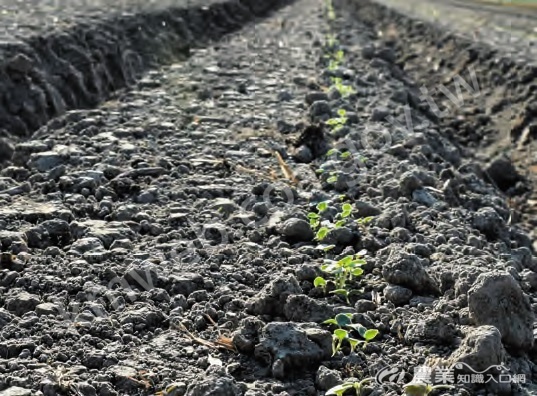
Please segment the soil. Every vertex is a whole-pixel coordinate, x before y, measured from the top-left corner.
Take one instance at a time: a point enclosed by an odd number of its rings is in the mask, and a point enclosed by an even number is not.
[[[143,65],[128,84],[114,77],[89,103],[70,81],[64,88],[73,101],[32,121],[38,105],[9,110],[4,97],[5,135],[0,142],[0,348],[0,395],[162,395],[213,396],[322,395],[339,383],[374,378],[363,387],[364,395],[401,395],[406,384],[420,380],[456,386],[437,395],[530,395],[536,393],[535,313],[537,309],[537,262],[531,198],[535,187],[521,166],[531,161],[534,67],[511,57],[499,39],[491,44],[365,0],[333,0],[334,17],[325,1],[217,2],[207,10],[187,4],[159,15],[199,15],[187,23],[190,41],[148,22],[153,31],[144,38],[103,15],[93,24],[75,23],[57,44],[66,52],[74,30],[115,31],[108,42],[111,46],[134,45]],[[335,317],[357,341],[372,333],[374,338],[352,350],[347,338],[339,350],[332,350],[336,326],[322,322]],[[326,263],[354,261],[360,267],[342,288]],[[480,94],[463,91],[464,101],[448,100],[462,79],[474,88],[470,70],[475,70]],[[5,95],[29,95],[32,85],[17,79]],[[49,33],[24,37],[3,62]],[[50,64],[42,63],[30,73],[52,79]],[[143,9],[124,20],[150,21],[152,13]],[[224,8],[234,23],[219,25]],[[520,116],[519,124],[511,125],[511,110]],[[100,81],[92,71],[87,84]],[[432,95],[421,100],[423,86]],[[14,119],[20,119],[25,128],[17,129]],[[523,149],[509,150],[513,140]],[[250,11],[236,14],[247,2]],[[103,70],[122,70],[112,64]]]

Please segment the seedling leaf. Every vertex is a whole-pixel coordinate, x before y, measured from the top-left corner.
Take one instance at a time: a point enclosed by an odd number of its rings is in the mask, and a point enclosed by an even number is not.
[[[314,286],[317,287],[325,287],[326,285],[326,280],[324,278],[320,277],[316,277],[314,280]]]
[[[342,205],[342,210],[345,211],[352,211],[352,209],[353,209],[351,204],[347,203],[346,203]]]
[[[337,314],[335,318],[335,320],[338,326],[342,327],[347,326],[351,324],[351,322],[352,314],[350,317],[346,314]]]
[[[327,391],[326,396],[333,396],[331,395],[339,396],[343,396],[346,391],[353,388],[353,384],[351,383],[345,383],[340,385],[339,385],[332,388]]]
[[[336,337],[341,341],[342,341],[348,337],[348,333],[346,330],[342,329],[338,329],[334,330],[334,336]]]
[[[350,343],[351,348],[351,352],[355,352],[354,351],[356,348],[362,341],[360,341],[356,339],[352,338],[348,338],[348,342]]]
[[[316,238],[318,241],[323,240],[326,236],[328,234],[329,230],[327,227],[322,227],[317,231]]]
[[[357,331],[361,337],[365,339],[365,334],[367,331],[367,329],[362,325],[357,323],[355,324],[350,324],[346,326],[349,327]]]
[[[326,202],[319,202],[316,207],[319,212],[321,212],[325,211],[328,207],[328,203]]]
[[[364,333],[363,337],[366,341],[370,341],[376,337],[378,335],[379,331],[375,329],[369,329]]]
[[[326,152],[326,156],[330,156],[333,155],[338,152],[338,150],[334,148],[331,149]]]

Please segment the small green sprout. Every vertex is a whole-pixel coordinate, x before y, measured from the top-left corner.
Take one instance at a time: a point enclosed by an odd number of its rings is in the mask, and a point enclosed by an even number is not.
[[[329,20],[331,21],[335,20],[336,17],[334,8],[332,3],[331,0],[327,0],[327,15]]]
[[[326,201],[325,201],[318,203],[316,206],[316,208],[320,214],[321,213],[328,209],[328,202]]]
[[[336,289],[345,289],[346,283],[348,281],[363,274],[363,270],[361,266],[366,264],[366,261],[362,258],[367,251],[363,250],[353,256],[349,255],[337,261],[333,260],[325,260],[325,264],[321,266],[321,270],[335,276]]]
[[[375,218],[372,216],[367,216],[369,217],[365,217],[356,219],[356,222],[362,230],[366,233],[368,233],[368,230],[366,226]]]
[[[433,386],[422,382],[410,382],[404,386],[405,396],[426,396],[435,390],[440,389],[451,389],[455,387],[452,385],[437,385]]]
[[[326,181],[328,181],[326,182],[332,184],[337,182],[338,178],[337,174],[333,173],[331,173],[329,177],[328,177]]]
[[[316,235],[315,240],[320,241],[321,241],[325,238],[329,231],[329,228],[327,227],[322,227],[317,231]]]
[[[337,149],[333,148],[329,150],[328,150],[325,155],[328,157],[329,157],[335,154],[339,153],[339,151]]]
[[[353,154],[349,151],[341,152],[338,150],[334,148],[328,150],[325,155],[329,157],[334,155],[337,154],[339,155],[339,158],[344,159],[350,158],[352,155]],[[346,113],[343,109],[341,112],[341,115],[346,116]]]
[[[341,213],[341,217],[344,219],[350,216],[352,212],[353,208],[351,204],[347,203],[344,203],[342,207],[343,212]]]
[[[334,71],[338,69],[339,67],[339,62],[338,62],[335,60],[330,60],[328,66],[328,70],[330,71]]]
[[[332,127],[332,130],[335,132],[342,128],[345,125],[347,121],[346,112],[344,109],[339,109],[336,113],[340,116],[338,117],[332,118],[326,121],[326,124]]]
[[[367,216],[369,217],[365,217],[357,219],[356,222],[360,225],[367,225],[372,221],[374,217],[372,216]]]
[[[336,88],[344,98],[351,94],[355,93],[355,91],[351,86],[345,85],[344,86],[342,78],[336,77],[332,77],[331,79],[333,84],[332,86]]]
[[[346,220],[338,220],[335,224],[335,228],[340,228],[346,225]]]
[[[327,281],[322,277],[316,277],[313,283],[316,288],[322,288],[325,293],[326,293]]]
[[[354,352],[358,345],[363,344],[363,348],[366,344],[377,336],[379,332],[375,329],[367,329],[363,326],[359,324],[352,324],[352,314],[348,313],[341,313],[332,318],[324,321],[323,324],[334,325],[338,327],[338,328],[334,330],[332,337],[332,344],[333,356],[340,350],[344,341],[348,342],[351,349],[351,353]],[[350,337],[350,332],[355,330],[364,340],[360,340]],[[351,331],[346,330],[346,328],[350,330]]]
[[[335,46],[338,42],[334,34],[328,34],[327,37],[326,43],[327,47],[331,48]]]
[[[344,58],[344,54],[343,50],[338,50],[333,54],[326,57],[331,57],[330,62],[329,60],[328,70],[333,71],[337,69],[343,60]]]
[[[355,391],[356,396],[361,396],[363,387],[367,383],[373,382],[374,378],[369,377],[362,380],[358,382],[345,382],[330,389],[326,392],[326,396],[343,396],[346,391],[351,390]]]
[[[310,225],[313,229],[315,229],[319,226],[320,222],[320,217],[317,213],[311,212],[307,215]]]
[[[344,54],[343,50],[339,50],[334,53],[334,60],[338,62],[342,62],[344,58]]]

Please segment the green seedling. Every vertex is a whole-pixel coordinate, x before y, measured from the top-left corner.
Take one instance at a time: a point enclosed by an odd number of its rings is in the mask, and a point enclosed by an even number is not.
[[[371,216],[367,216],[369,217],[365,217],[356,219],[356,222],[362,230],[366,233],[368,233],[367,226],[373,219],[375,217]]]
[[[404,386],[405,396],[427,396],[432,392],[438,389],[451,389],[455,387],[452,385],[436,385],[432,386],[432,385],[421,382],[410,382]]]
[[[352,205],[348,203],[346,203],[342,205],[342,209],[341,218],[346,218],[350,217],[353,209]]]
[[[342,212],[336,215],[336,219],[340,219],[335,223],[335,227],[338,228],[342,227],[347,224],[347,221],[351,216],[353,208],[351,204],[345,203],[342,207]]]
[[[328,66],[328,70],[330,71],[334,71],[338,69],[339,67],[339,62],[338,62],[334,60],[330,60]]]
[[[337,261],[333,260],[325,260],[325,264],[321,265],[321,270],[334,276],[335,279],[336,289],[345,289],[346,283],[348,281],[363,274],[363,270],[361,266],[366,264],[366,262],[362,257],[365,255],[366,251],[361,251],[353,256],[349,255]]]
[[[333,56],[334,60],[338,62],[342,62],[344,58],[344,51],[342,50],[337,50],[334,54]]]
[[[311,212],[307,215],[310,225],[314,230],[318,228],[320,224],[320,217],[317,213]]]
[[[322,277],[316,277],[313,282],[314,286],[318,288],[322,288],[325,294],[326,294],[327,281]]]
[[[333,71],[337,70],[344,58],[344,54],[343,50],[338,50],[332,55],[328,55],[326,56],[331,58],[329,62],[328,69],[328,70]],[[340,80],[339,78],[340,82],[341,84],[341,78]]]
[[[337,149],[333,148],[329,150],[328,150],[325,155],[328,157],[335,155],[333,154],[337,154],[340,152]]]
[[[337,182],[338,178],[337,174],[333,172],[332,172],[328,178],[327,178],[326,182],[332,184]]]
[[[367,329],[363,326],[359,324],[352,324],[352,314],[348,313],[342,313],[335,316],[335,318],[326,320],[322,323],[325,324],[334,325],[338,327],[333,333],[332,338],[332,344],[333,356],[341,349],[344,341],[348,341],[350,348],[352,354],[361,343],[364,348],[366,344],[377,336],[379,332],[375,329]],[[356,339],[350,336],[352,331],[356,331],[363,340]]]
[[[331,21],[335,20],[336,17],[334,8],[331,0],[327,0],[327,15],[329,20]]]
[[[352,157],[352,153],[349,151],[341,152],[338,150],[334,148],[333,148],[329,150],[328,150],[325,155],[328,157],[332,156],[336,154],[340,156],[338,157],[341,159],[347,159],[351,157]],[[342,112],[342,113],[345,117],[346,115],[347,114]]]
[[[331,34],[328,34],[327,37],[326,41],[326,45],[328,48],[332,48],[336,46],[338,43],[337,39],[336,39],[335,35]]]
[[[338,109],[337,113],[339,117],[332,118],[326,121],[326,124],[332,127],[332,131],[335,132],[342,128],[346,124],[347,120],[346,114],[346,110],[342,109]]]
[[[374,378],[369,377],[362,380],[358,382],[350,382],[352,381],[345,382],[330,389],[326,392],[326,396],[333,396],[331,395],[339,396],[343,396],[345,392],[351,390],[355,391],[356,396],[361,396],[363,388],[365,384],[374,381]]]
[[[345,85],[344,86],[342,78],[336,77],[332,77],[331,79],[333,84],[332,86],[336,88],[344,98],[351,94],[355,93],[355,91],[351,86]]]
[[[307,217],[308,217],[310,225],[313,229],[317,229],[320,225],[321,218],[319,214],[323,213],[328,207],[328,201],[317,203],[316,208],[318,212],[319,213],[312,212],[308,213]]]
[[[328,209],[328,201],[324,201],[322,202],[321,202],[316,205],[316,208],[320,214]]]
[[[325,238],[329,231],[329,228],[327,227],[321,227],[317,232],[314,240],[321,241]]]

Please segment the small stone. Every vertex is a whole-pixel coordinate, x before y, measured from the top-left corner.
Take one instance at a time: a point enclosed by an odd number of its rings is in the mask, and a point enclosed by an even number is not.
[[[522,178],[515,167],[510,159],[504,154],[500,154],[491,161],[485,169],[485,173],[487,177],[491,179],[502,191],[506,191],[510,188],[514,186],[518,181],[522,180]]]
[[[513,277],[507,273],[485,273],[480,275],[475,283],[468,293],[468,305],[471,319],[478,325],[488,325],[495,326],[500,332],[504,343],[511,348],[522,351],[531,349],[534,342],[533,331],[534,315],[529,300]]]
[[[46,172],[59,165],[64,161],[61,155],[55,152],[51,151],[47,151],[43,152],[32,154],[30,162],[30,166],[34,167],[36,169],[41,172]]]
[[[232,377],[225,375],[218,375],[218,376],[206,378],[200,381],[195,381],[187,388],[185,396],[205,396],[209,395],[228,396],[235,396],[241,394],[234,379]]]
[[[331,108],[328,102],[323,100],[321,101],[317,101],[313,103],[310,107],[309,111],[310,117],[314,120],[316,120],[321,117],[329,118],[331,114]]]
[[[411,196],[414,191],[422,188],[422,183],[419,177],[412,171],[409,171],[402,174],[400,178],[400,192],[405,196]]]
[[[421,259],[417,255],[405,252],[397,248],[391,248],[390,253],[382,269],[382,274],[385,280],[390,283],[408,288],[418,293],[425,293],[430,292],[435,294],[438,293],[438,287],[435,281],[430,276],[425,269]]]
[[[325,366],[321,365],[317,371],[315,383],[319,389],[325,391],[340,384],[342,382],[341,375],[338,371],[329,369]]]
[[[322,301],[318,301],[302,294],[300,295],[290,295],[286,300],[283,311],[285,316],[289,321],[302,322],[321,322],[334,315],[334,308]]]
[[[56,304],[50,303],[43,303],[36,306],[35,310],[38,316],[47,315],[56,315],[60,312],[60,308]]]
[[[463,363],[469,367],[461,365],[461,370],[471,373],[487,370],[492,366],[501,364],[504,360],[505,356],[505,352],[502,345],[500,332],[495,326],[481,326],[476,328],[470,328],[466,334],[461,344],[458,348],[448,359],[448,366],[451,367],[458,363]]]
[[[281,227],[281,233],[287,237],[294,240],[299,241],[311,241],[314,236],[313,230],[311,228],[310,224],[304,220],[295,218],[292,218],[285,221]]]
[[[31,390],[16,386],[12,386],[2,391],[0,391],[0,396],[32,396],[32,392]]]
[[[301,294],[302,290],[294,276],[291,275],[286,277],[279,277],[265,286],[259,294],[259,295],[249,300],[246,305],[247,312],[259,315],[266,314],[279,315],[283,314],[285,303],[289,295],[297,294]]]
[[[266,325],[262,330],[260,338],[260,343],[256,345],[254,353],[256,357],[273,362],[272,367],[273,371],[273,375],[281,379],[290,375],[293,369],[298,370],[315,364],[330,356],[331,351],[316,342],[317,338],[313,336],[307,331],[311,324],[306,324],[300,325],[295,323],[283,322],[274,322]],[[328,340],[330,337],[330,333],[325,330],[323,332]],[[273,364],[278,360],[282,361],[275,365]]]
[[[372,301],[363,299],[359,300],[355,303],[355,308],[358,313],[365,313],[371,311],[373,311],[377,309],[377,305]]]
[[[319,101],[323,101],[328,102],[328,95],[324,92],[310,92],[306,94],[305,99],[305,100],[308,105],[312,105],[314,102]]]
[[[478,210],[475,214],[473,219],[473,223],[474,227],[483,233],[487,238],[492,239],[499,237],[502,233],[505,227],[505,222],[501,217],[493,208],[489,207],[483,207]]]
[[[304,145],[300,145],[295,151],[294,156],[293,156],[296,161],[302,163],[310,163],[314,158],[313,154],[310,148]]]
[[[384,290],[384,295],[387,300],[391,302],[397,306],[401,306],[409,303],[412,296],[412,291],[409,289],[401,286],[395,285],[387,285]]]
[[[388,116],[389,116],[391,112],[388,108],[380,106],[374,109],[371,116],[371,121],[377,122],[382,121]]]
[[[40,302],[38,296],[25,292],[22,292],[6,298],[6,309],[10,311],[15,313],[17,316],[21,316],[27,312],[33,311]]]

